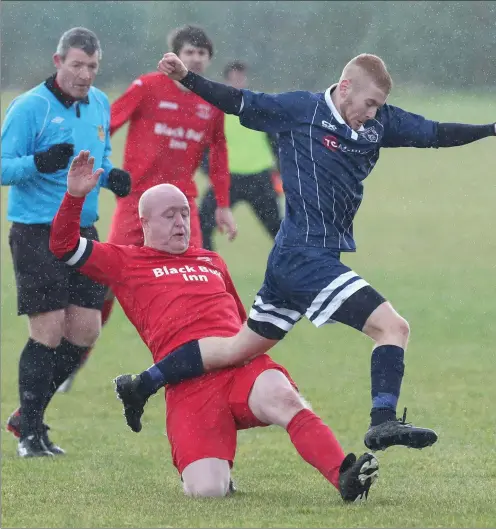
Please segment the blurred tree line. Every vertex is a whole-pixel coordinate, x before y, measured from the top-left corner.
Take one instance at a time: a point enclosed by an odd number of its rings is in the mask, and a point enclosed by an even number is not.
[[[337,79],[345,63],[352,57],[363,52],[375,53],[384,58],[397,84],[455,89],[487,89],[494,86],[496,75],[496,2],[482,1],[404,1],[157,1],[4,1],[1,6],[2,44],[1,82],[3,88],[27,89],[45,79],[53,70],[51,58],[61,34],[70,27],[85,26],[98,33],[103,49],[103,59],[97,85],[104,88],[124,87],[140,74],[155,69],[158,60],[167,48],[167,34],[177,26],[189,23],[202,25],[214,40],[215,56],[208,76],[218,79],[225,61],[237,58],[245,60],[251,65],[252,85],[254,89],[272,91],[295,89],[321,90]]]

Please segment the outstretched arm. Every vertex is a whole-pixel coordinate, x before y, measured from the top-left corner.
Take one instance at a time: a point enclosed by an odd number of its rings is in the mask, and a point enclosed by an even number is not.
[[[437,147],[453,147],[468,144],[487,137],[496,135],[496,123],[485,125],[476,125],[453,123],[439,123],[437,129]]]
[[[441,123],[427,119],[420,115],[408,112],[400,108],[390,105],[385,105],[381,110],[383,114],[384,134],[382,146],[387,147],[401,147],[436,148],[461,146],[496,134],[495,124],[481,125],[475,125],[452,123]]]
[[[166,53],[158,64],[158,70],[174,80],[179,82],[211,104],[225,113],[239,115],[241,124],[251,129],[275,133],[289,130],[305,119],[308,106],[308,92],[289,92],[278,94],[269,94],[249,91],[245,89],[241,90],[206,79],[199,75],[187,70],[183,62],[173,53]]]
[[[103,170],[99,169],[93,173],[94,158],[90,158],[89,151],[82,151],[73,160],[68,175],[68,190],[65,195],[51,226],[49,247],[53,254],[68,265],[78,268],[81,272],[96,281],[111,286],[119,281],[122,264],[121,252],[118,246],[97,242],[80,236],[80,218],[86,195],[94,188]]]

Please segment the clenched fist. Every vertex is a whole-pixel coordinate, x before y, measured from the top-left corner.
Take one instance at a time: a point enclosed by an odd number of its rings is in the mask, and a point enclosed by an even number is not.
[[[178,57],[175,53],[170,52],[165,54],[158,64],[158,70],[166,75],[170,78],[176,81],[180,81],[188,74],[188,70],[182,61]]]

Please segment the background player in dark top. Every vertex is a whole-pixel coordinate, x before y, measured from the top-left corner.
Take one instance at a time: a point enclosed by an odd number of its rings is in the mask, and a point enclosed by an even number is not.
[[[225,115],[225,133],[228,150],[229,169],[231,176],[230,197],[231,207],[240,202],[247,202],[251,207],[271,238],[274,239],[279,229],[281,220],[279,208],[278,196],[274,187],[273,177],[277,164],[277,139],[272,135],[259,133],[242,126],[237,116],[231,115]],[[215,219],[215,212],[217,205],[213,187],[209,187],[201,202],[200,209],[200,220],[204,247],[213,251],[213,242],[212,237],[216,226]],[[240,61],[234,61],[227,64],[223,73],[226,83],[238,89],[246,88],[248,84],[247,72],[248,68],[246,64]],[[202,167],[205,172],[209,173],[208,154],[206,153]]]
[[[496,134],[495,124],[475,125],[436,122],[387,104],[386,100],[392,88],[392,81],[383,61],[377,55],[361,54],[346,65],[338,82],[322,93],[300,91],[277,94],[256,93],[209,81],[188,71],[174,54],[166,54],[159,63],[159,70],[180,82],[225,112],[239,115],[242,124],[253,129],[279,133],[281,175],[286,196],[286,214],[269,258],[264,282],[253,305],[247,323],[236,337],[225,339],[213,337],[183,345],[157,365],[163,374],[164,383],[190,378],[209,370],[241,362],[265,352],[275,345],[304,315],[318,327],[326,323],[341,322],[361,331],[374,341],[371,363],[371,423],[364,439],[366,446],[376,451],[395,445],[422,448],[437,442],[435,431],[396,420],[396,410],[404,369],[404,354],[410,331],[408,324],[378,292],[340,261],[341,251],[355,251],[352,224],[363,196],[363,181],[376,165],[381,147],[407,147],[430,148],[459,146]],[[137,408],[146,402],[147,390],[135,382],[134,402]]]

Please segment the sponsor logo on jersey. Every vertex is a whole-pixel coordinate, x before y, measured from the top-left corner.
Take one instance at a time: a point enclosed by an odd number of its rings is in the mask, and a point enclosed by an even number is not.
[[[161,100],[163,101],[160,101],[158,106],[159,108],[160,109],[177,110],[179,107],[178,103],[169,101]]]
[[[338,140],[335,136],[331,135],[325,135],[323,139],[323,143],[325,147],[334,152],[338,150],[340,146]]]
[[[211,118],[212,113],[212,109],[210,105],[199,103],[201,104],[197,104],[197,110],[196,115],[202,119],[207,120]]]
[[[179,138],[189,140],[193,140],[200,143],[203,138],[204,133],[196,131],[193,129],[188,129],[186,130],[182,127],[178,127],[174,128],[170,127],[165,123],[155,123],[154,133],[158,135],[162,135],[175,138]]]
[[[164,266],[152,269],[152,272],[155,278],[172,276],[173,275],[180,275],[185,282],[193,281],[208,282],[210,275],[214,275],[222,279],[222,275],[218,270],[200,265],[196,267],[187,265],[186,266],[175,268]]]

